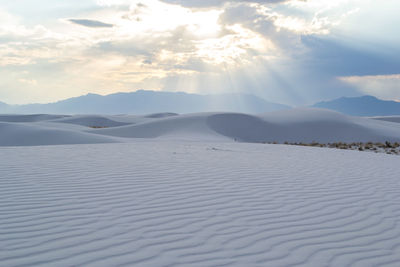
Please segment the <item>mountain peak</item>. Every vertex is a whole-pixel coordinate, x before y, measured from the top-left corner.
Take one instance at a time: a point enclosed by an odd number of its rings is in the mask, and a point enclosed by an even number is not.
[[[358,97],[343,97],[329,101],[319,102],[312,106],[315,107],[329,109],[334,110],[345,114],[357,116],[381,116],[400,115],[400,103],[395,101],[382,100],[370,95],[366,95]]]

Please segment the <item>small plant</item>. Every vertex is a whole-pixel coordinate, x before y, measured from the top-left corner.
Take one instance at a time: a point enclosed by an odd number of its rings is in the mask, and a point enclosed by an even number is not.
[[[96,129],[109,128],[107,126],[88,126],[91,128]]]
[[[380,143],[376,143],[376,147],[377,145],[379,148],[383,148],[386,146],[384,144]]]

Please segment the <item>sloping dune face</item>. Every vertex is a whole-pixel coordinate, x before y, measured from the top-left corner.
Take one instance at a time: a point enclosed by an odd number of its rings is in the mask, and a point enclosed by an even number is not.
[[[317,266],[393,266],[400,267],[400,166],[398,157],[380,154],[292,146],[233,143],[198,143],[161,142],[155,140],[128,144],[111,144],[15,148],[0,148],[0,266],[221,266]]]
[[[150,119],[145,122],[118,128],[94,130],[90,132],[106,135],[129,138],[161,138],[167,136],[189,137],[194,135],[201,140],[202,136],[213,136],[217,139],[220,135],[208,127],[206,122],[208,115],[207,113],[201,114],[192,114],[168,117],[159,119]]]
[[[201,140],[202,135],[219,139],[223,137],[227,140],[234,140],[244,142],[313,142],[339,142],[400,141],[400,126],[368,119],[346,116],[336,112],[317,109],[299,109],[295,110],[263,114],[258,116],[236,113],[203,113],[183,115],[149,120],[133,125],[122,127],[92,131],[93,133],[128,138],[160,138],[174,136],[184,137],[185,135],[190,136],[195,134]]]
[[[57,120],[57,122],[60,122],[74,124],[90,127],[115,127],[127,125],[130,123],[126,123],[113,120],[110,119],[102,116],[91,116],[85,115],[83,116],[74,116],[74,117]]]
[[[391,122],[400,123],[400,116],[385,116],[383,117],[370,117],[373,119],[378,120]]]
[[[73,144],[83,144],[106,143],[117,142],[110,137],[100,136],[82,132],[49,128],[42,127],[30,124],[28,125],[22,124],[8,123],[0,122],[0,146],[29,146],[50,145]]]
[[[318,109],[295,109],[293,110],[254,115],[235,113],[201,113],[180,115],[176,114],[156,114],[144,116],[117,115],[111,116],[87,115],[60,117],[50,115],[2,116],[0,119],[12,122],[1,122],[4,130],[0,132],[1,145],[29,145],[99,143],[112,141],[131,142],[138,138],[150,139],[154,138],[163,139],[209,141],[269,142],[302,142],[306,143],[317,142],[321,143],[336,142],[400,142],[400,124],[380,120],[346,116],[336,112]]]
[[[38,114],[33,114],[31,115],[0,115],[0,122],[34,122],[51,120],[58,119],[68,117],[70,116],[62,115],[58,115]]]
[[[216,132],[222,135],[227,136],[234,139],[239,141],[250,142],[264,142],[272,139],[277,136],[281,133],[285,133],[283,127],[269,123],[257,117],[244,114],[218,114],[207,117],[207,123],[210,128]]]
[[[258,116],[253,116],[242,114],[228,114],[230,113],[212,115],[207,118],[207,122],[211,129],[223,135],[245,142],[299,142],[319,142],[323,143],[332,142],[358,142],[381,141],[385,140],[390,141],[396,141],[400,140],[400,127],[393,125],[375,123],[374,121],[360,118],[346,116],[339,113],[325,110],[313,109],[298,109],[273,113],[269,113]]]
[[[174,116],[180,115],[176,113],[154,113],[156,114],[151,114],[144,116],[147,118],[164,118]]]

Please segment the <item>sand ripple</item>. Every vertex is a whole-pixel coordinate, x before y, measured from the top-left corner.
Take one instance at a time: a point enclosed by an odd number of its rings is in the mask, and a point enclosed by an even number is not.
[[[387,155],[302,147],[243,144],[172,143],[151,141],[142,143],[41,147],[1,148],[0,153],[0,266],[245,266],[400,266],[400,158]]]

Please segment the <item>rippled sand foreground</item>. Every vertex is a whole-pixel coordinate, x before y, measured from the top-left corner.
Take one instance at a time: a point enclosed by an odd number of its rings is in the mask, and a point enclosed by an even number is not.
[[[232,143],[170,142],[154,140],[128,143],[36,147],[0,148],[0,261],[2,266],[266,266],[400,266],[400,169],[399,158],[390,155],[307,147]]]

